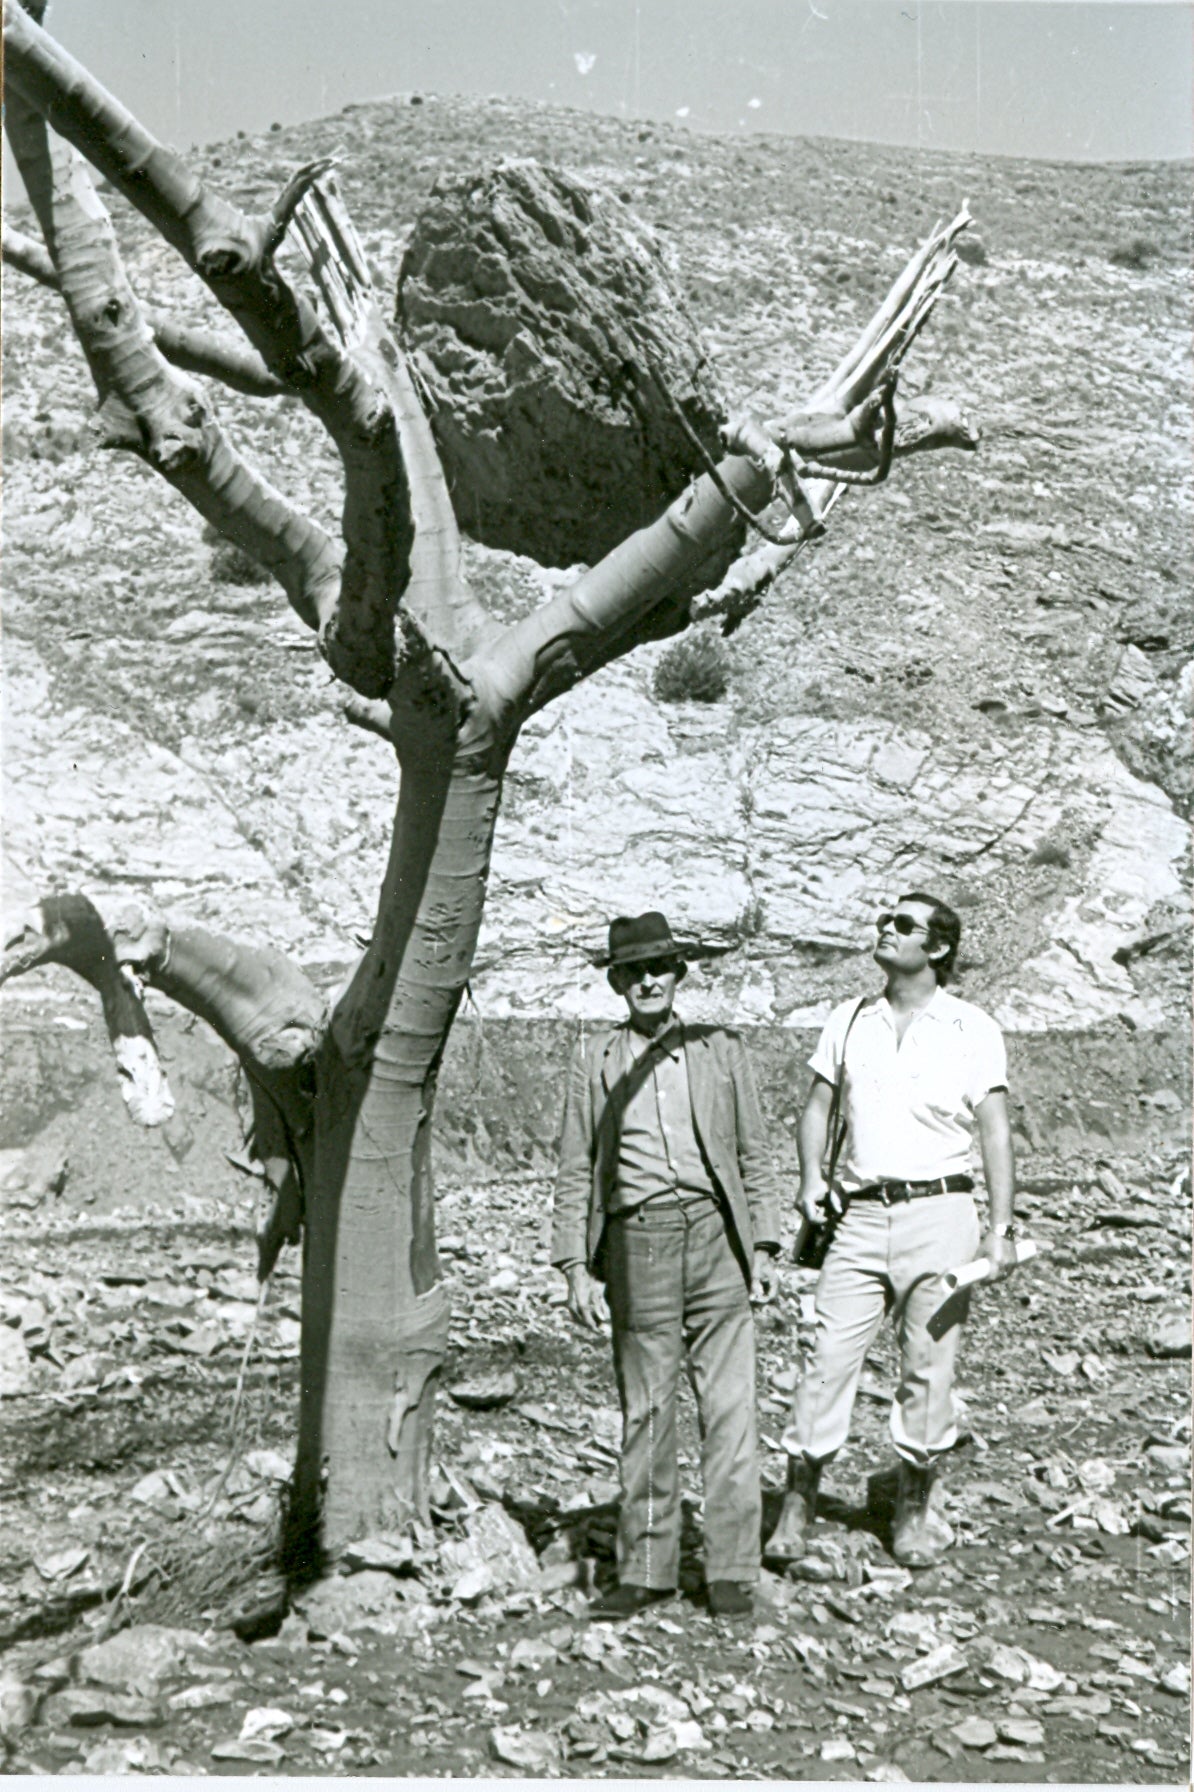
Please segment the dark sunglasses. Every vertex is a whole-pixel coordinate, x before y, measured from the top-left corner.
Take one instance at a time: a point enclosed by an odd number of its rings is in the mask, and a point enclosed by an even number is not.
[[[876,929],[880,934],[890,925],[898,935],[907,937],[920,930],[929,931],[926,924],[916,922],[913,918],[905,914],[894,914],[890,912],[883,912],[878,915],[875,922]]]
[[[629,982],[640,982],[644,977],[659,978],[665,976],[677,970],[678,964],[674,958],[660,958],[643,961],[635,961],[627,964],[623,967]]]

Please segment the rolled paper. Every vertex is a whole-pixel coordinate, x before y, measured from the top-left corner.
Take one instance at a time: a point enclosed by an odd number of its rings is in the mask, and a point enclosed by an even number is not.
[[[980,1257],[954,1270],[945,1273],[942,1278],[947,1291],[952,1292],[990,1279],[993,1273],[993,1265],[987,1257]],[[1020,1264],[1036,1256],[1041,1248],[1036,1240],[1027,1239],[1013,1242],[1016,1263]]]

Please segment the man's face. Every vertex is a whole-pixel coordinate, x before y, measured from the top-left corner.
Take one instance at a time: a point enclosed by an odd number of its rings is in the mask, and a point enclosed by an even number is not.
[[[665,1024],[670,1016],[680,973],[679,962],[668,957],[615,966],[611,972],[611,982],[627,1003],[632,1024],[640,1031],[650,1033]]]
[[[933,911],[930,905],[915,901],[900,901],[892,911],[881,914],[876,924],[878,938],[873,958],[888,973],[898,972],[909,974],[922,970],[930,963],[928,923]],[[941,949],[935,946],[934,955],[940,956]]]

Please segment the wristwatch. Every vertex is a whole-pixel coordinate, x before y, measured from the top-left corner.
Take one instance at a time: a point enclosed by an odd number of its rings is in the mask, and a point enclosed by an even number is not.
[[[995,1236],[1014,1242],[1018,1234],[1018,1230],[1014,1222],[1002,1222],[992,1225],[991,1230]]]

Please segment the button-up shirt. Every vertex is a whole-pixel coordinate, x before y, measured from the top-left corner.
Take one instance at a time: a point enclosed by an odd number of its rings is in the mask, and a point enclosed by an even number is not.
[[[682,1023],[674,1020],[659,1038],[650,1040],[627,1025],[620,1033],[609,1054],[608,1066],[611,1094],[621,1109],[617,1179],[609,1198],[609,1211],[626,1211],[659,1196],[686,1198],[715,1195],[714,1185],[703,1158],[693,1120]]]
[[[914,1015],[897,1043],[895,1016],[884,994],[872,998],[859,1010],[846,1042],[842,1106],[847,1132],[835,1179],[846,1193],[883,1180],[925,1181],[970,1170],[975,1109],[988,1094],[1007,1085],[1006,1050],[998,1024],[980,1009],[938,988],[924,1008]],[[809,1064],[827,1082],[835,1083],[842,1065],[842,1046],[857,1000],[847,1001],[833,1011]]]

